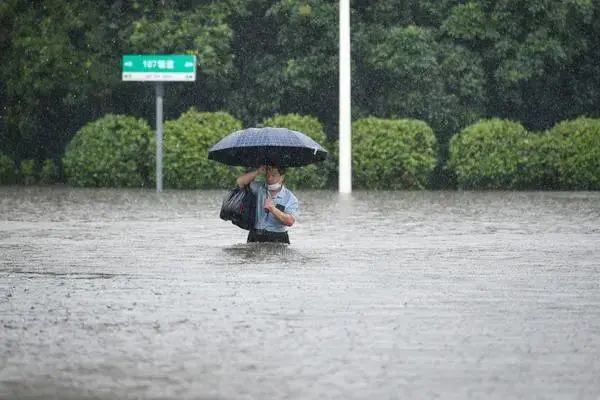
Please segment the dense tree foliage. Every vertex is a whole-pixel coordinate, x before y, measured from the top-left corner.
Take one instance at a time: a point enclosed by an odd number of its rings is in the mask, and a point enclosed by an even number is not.
[[[60,161],[71,138],[86,124],[108,114],[123,114],[154,121],[154,88],[150,84],[121,81],[121,55],[133,53],[185,53],[199,56],[197,82],[166,85],[165,118],[176,119],[192,106],[204,112],[225,111],[242,122],[243,126],[254,125],[277,114],[311,115],[323,124],[325,135],[334,141],[337,136],[338,110],[338,0],[222,0],[93,1],[89,0],[4,0],[0,5],[0,151],[19,165],[26,159]],[[352,11],[353,120],[369,117],[420,119],[434,130],[444,162],[450,137],[481,118],[501,118],[517,121],[529,130],[547,130],[560,121],[582,116],[598,117],[600,110],[600,2],[588,0],[353,0]]]

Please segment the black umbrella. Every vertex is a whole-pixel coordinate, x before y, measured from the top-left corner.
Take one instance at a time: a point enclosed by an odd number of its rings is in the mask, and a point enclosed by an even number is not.
[[[298,167],[325,160],[328,152],[318,143],[303,133],[284,128],[265,127],[263,128],[250,128],[234,132],[225,137],[218,142],[209,150],[208,158],[228,165],[235,166],[258,167],[262,165],[274,164],[283,167]]]

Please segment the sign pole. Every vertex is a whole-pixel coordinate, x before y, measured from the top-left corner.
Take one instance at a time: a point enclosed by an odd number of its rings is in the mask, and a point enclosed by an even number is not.
[[[157,193],[162,192],[163,186],[163,148],[163,109],[164,87],[164,82],[156,82],[156,189]]]

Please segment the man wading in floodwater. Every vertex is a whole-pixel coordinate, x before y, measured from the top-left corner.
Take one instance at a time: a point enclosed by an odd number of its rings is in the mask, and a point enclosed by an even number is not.
[[[294,224],[299,205],[297,199],[293,193],[283,185],[285,169],[270,165],[247,173],[237,178],[237,185],[241,188],[249,186],[251,191],[256,195],[256,218],[254,228],[249,231],[247,242],[263,242],[290,243],[287,229]],[[255,182],[256,177],[265,172],[265,181]]]

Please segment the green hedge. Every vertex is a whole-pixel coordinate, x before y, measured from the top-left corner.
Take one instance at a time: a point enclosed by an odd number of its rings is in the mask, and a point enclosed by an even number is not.
[[[165,187],[179,189],[190,189],[229,188],[234,187],[237,176],[244,172],[241,167],[231,167],[208,159],[208,150],[223,137],[242,128],[242,122],[225,112],[199,112],[195,108],[191,108],[176,120],[166,121],[164,127],[163,152],[163,178]],[[155,182],[155,152],[151,154],[151,179]],[[151,147],[155,149],[155,140],[154,137],[151,141]]]
[[[462,130],[450,140],[447,168],[456,176],[458,187],[464,189],[539,189],[600,190],[600,119],[580,118],[562,122],[544,133],[529,132],[520,123],[498,119],[482,120]],[[68,145],[63,160],[66,181],[73,186],[136,187],[155,185],[155,134],[144,120],[128,116],[110,114],[81,128]],[[433,131],[425,122],[411,119],[382,119],[370,117],[352,123],[352,152],[353,184],[356,189],[405,189],[426,188],[437,162],[438,146]],[[235,186],[235,178],[245,170],[241,167],[230,167],[208,159],[208,149],[223,137],[243,127],[241,122],[225,112],[207,113],[192,108],[177,119],[165,122],[163,149],[163,173],[165,187],[180,189],[229,188]],[[335,187],[338,179],[338,143],[326,138],[322,125],[315,117],[287,114],[264,119],[263,125],[289,128],[306,134],[324,146],[330,152],[326,162],[288,170],[286,178],[290,188],[322,189]],[[40,169],[33,160],[23,160],[17,169],[14,161],[0,153],[0,184],[10,184],[18,181],[24,184],[49,184],[57,181],[59,173],[56,163],[46,159]]]
[[[16,169],[14,161],[6,155],[0,153],[0,185],[14,184],[16,180]]]
[[[112,187],[141,187],[148,184],[149,140],[153,132],[144,120],[128,116],[109,114],[99,119],[87,124],[79,130],[68,145],[63,160],[66,178],[68,183],[73,186]]]
[[[480,121],[464,129],[450,140],[449,157],[447,167],[456,174],[458,186],[463,189],[515,189],[533,186],[542,173],[539,167],[538,149],[541,142],[538,136],[529,132],[519,123],[511,121],[498,119],[490,119]]]
[[[433,131],[426,122],[410,119],[382,119],[371,117],[355,121],[352,125],[352,173],[354,186],[359,189],[410,189],[423,188],[427,186],[430,175],[437,163],[438,149],[437,142]]]
[[[448,161],[445,168],[456,176],[458,187],[464,189],[535,189],[600,190],[600,120],[582,117],[574,120],[560,122],[553,128],[542,133],[529,132],[520,123],[498,119],[482,120],[462,130],[450,140]],[[73,186],[136,187],[155,185],[155,134],[144,120],[128,116],[109,114],[82,127],[68,145],[62,160],[66,181]],[[382,119],[371,117],[353,122],[352,166],[354,187],[358,189],[410,189],[427,187],[438,156],[438,146],[431,128],[423,121],[404,119]],[[242,127],[241,122],[225,112],[207,113],[191,109],[176,120],[166,121],[163,146],[165,186],[178,189],[227,188],[234,186],[236,177],[244,171],[241,167],[230,167],[207,159],[207,150],[221,138]],[[336,187],[338,178],[338,151],[337,134],[334,140],[328,140],[319,121],[313,117],[295,114],[276,115],[263,121],[263,125],[285,127],[303,132],[324,146],[330,152],[326,162],[287,170],[287,184],[292,188],[322,189]],[[11,158],[0,153],[0,184],[53,184],[59,180],[59,167],[51,160],[45,160],[41,166],[34,160],[21,160],[18,168]]]
[[[59,169],[55,162],[51,159],[46,159],[43,163],[41,169],[39,173],[39,183],[46,185],[57,183],[59,179]]]
[[[20,183],[25,185],[44,184],[52,184],[58,182],[58,169],[55,163],[49,159],[45,160],[40,170],[35,160],[31,159],[21,160],[18,170],[14,161],[7,156],[0,153],[0,184],[11,184]]]
[[[276,115],[263,121],[264,126],[288,128],[305,134],[320,144],[329,152],[329,144],[326,139],[322,124],[315,118],[311,116],[303,116],[296,114],[288,114],[286,115]],[[322,163],[314,164],[298,168],[289,168],[286,172],[286,185],[291,188],[322,189],[327,185],[331,167],[331,161],[328,160]]]
[[[20,179],[23,184],[28,186],[33,185],[37,183],[37,168],[35,160],[31,159],[21,160],[20,167]]]
[[[582,117],[574,120],[563,121],[552,128],[545,136],[544,149],[541,153],[546,159],[546,169],[548,178],[556,181],[559,189],[572,190],[600,190],[600,120]]]

